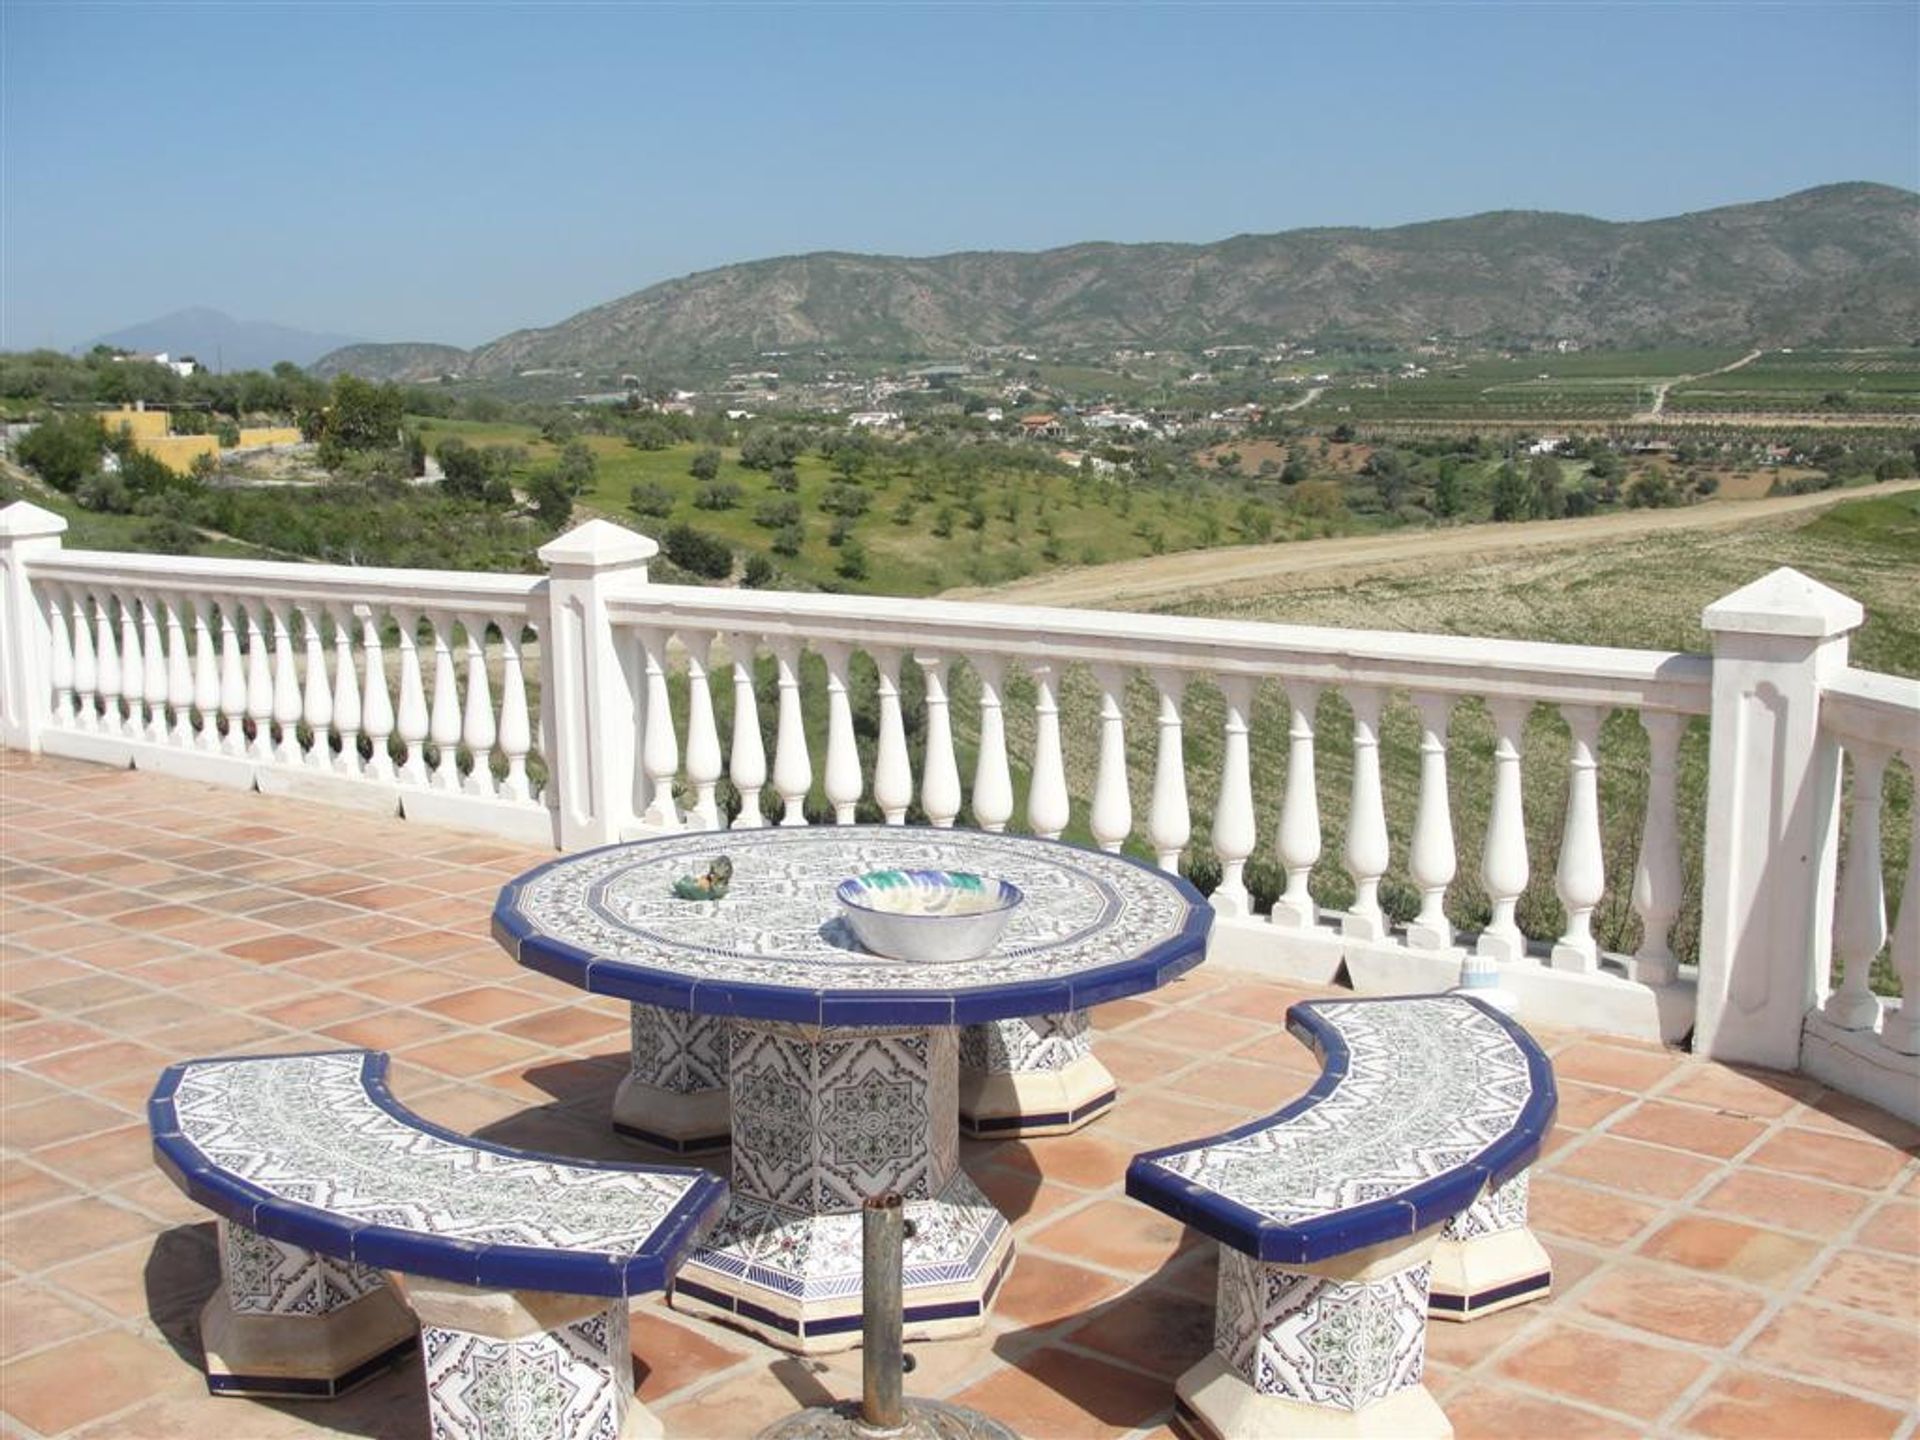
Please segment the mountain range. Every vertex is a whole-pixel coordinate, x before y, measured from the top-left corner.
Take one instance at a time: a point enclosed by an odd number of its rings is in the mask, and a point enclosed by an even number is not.
[[[357,343],[354,337],[308,331],[267,322],[239,320],[211,307],[192,307],[97,337],[90,345],[103,345],[146,354],[166,353],[173,357],[192,356],[209,369],[231,371],[250,369],[266,370],[284,360],[305,367],[326,354]]]
[[[1382,229],[1324,228],[1241,236],[1209,244],[1082,244],[1038,252],[963,252],[924,259],[826,252],[730,265],[648,287],[544,328],[516,331],[470,351],[431,345],[358,345],[323,356],[313,369],[380,379],[426,379],[449,371],[486,379],[551,367],[655,374],[736,363],[768,350],[810,349],[864,357],[950,357],[974,346],[1033,346],[1054,353],[1088,347],[1182,347],[1295,339],[1407,342],[1434,336],[1496,344],[1567,339],[1589,346],[1879,344],[1920,341],[1920,195],[1893,186],[1848,182],[1778,198],[1649,221],[1619,222],[1548,212],[1508,211]]]

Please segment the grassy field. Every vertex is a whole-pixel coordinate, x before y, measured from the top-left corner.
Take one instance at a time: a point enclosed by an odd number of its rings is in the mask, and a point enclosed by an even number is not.
[[[1920,414],[1920,350],[1910,349],[1863,351],[1776,351],[1734,371],[1675,386],[1667,406],[1678,413],[1782,414],[1833,413]]]
[[[1851,645],[1855,665],[1920,676],[1920,495],[1848,503],[1802,524],[1668,534],[1392,576],[1316,579],[1252,601],[1193,596],[1174,613],[1701,652],[1709,646],[1698,619],[1704,606],[1780,565],[1791,565],[1861,600],[1868,618]],[[1639,938],[1629,899],[1647,786],[1647,744],[1635,715],[1610,716],[1602,735],[1600,788],[1608,889],[1595,917],[1595,931],[1610,950],[1632,951]],[[1565,795],[1568,731],[1559,714],[1541,706],[1525,732],[1523,775],[1532,878],[1519,910],[1522,927],[1537,940],[1557,936],[1564,918],[1553,888]],[[1468,700],[1454,712],[1450,754],[1450,797],[1460,865],[1448,906],[1458,924],[1478,927],[1487,911],[1477,878],[1491,785],[1492,726],[1483,704]],[[1328,693],[1319,707],[1317,765],[1324,845],[1311,887],[1324,906],[1348,904],[1351,884],[1342,863],[1351,768],[1350,713],[1339,695]],[[1414,896],[1404,868],[1417,801],[1419,726],[1405,696],[1395,696],[1381,726],[1382,768],[1394,860],[1383,894],[1403,912]],[[1281,879],[1271,857],[1286,768],[1286,702],[1277,685],[1267,685],[1256,702],[1252,731],[1253,779],[1261,842],[1248,876],[1257,897],[1268,902]],[[1195,830],[1191,852],[1207,870],[1207,828],[1217,797],[1223,709],[1217,689],[1202,682],[1189,690],[1184,712],[1188,781]],[[1689,959],[1697,946],[1707,733],[1697,721],[1682,742],[1681,816],[1687,888],[1674,946]],[[1070,671],[1062,683],[1061,719],[1074,812],[1068,838],[1087,840],[1086,812],[1097,761],[1097,692],[1089,675]],[[1157,696],[1143,676],[1134,678],[1125,703],[1135,830],[1144,831],[1150,803]],[[1911,834],[1912,776],[1896,764],[1888,775],[1883,836],[1890,918],[1895,913]],[[1032,684],[1016,676],[1007,688],[1007,731],[1022,814],[1033,737]],[[978,683],[962,664],[951,682],[963,782],[970,784],[978,722]],[[805,686],[816,775],[824,759],[824,676],[812,656]],[[761,663],[762,726],[771,745],[774,720],[771,664]],[[910,723],[918,711],[920,686],[910,665],[905,687]],[[1884,958],[1876,973],[1876,989],[1898,989]],[[873,693],[870,668],[853,680],[857,698]],[[860,741],[869,766],[873,732],[869,708]],[[721,693],[721,733],[727,733],[732,697]],[[808,807],[824,814],[824,798],[816,793]]]
[[[656,536],[682,522],[724,539],[738,554],[765,553],[786,578],[816,585],[902,595],[930,594],[956,585],[1001,583],[1059,563],[1090,564],[1243,539],[1241,500],[1208,483],[1177,488],[1128,487],[1058,466],[1038,470],[984,469],[977,481],[926,469],[884,447],[860,479],[870,507],[851,526],[867,557],[867,575],[856,583],[839,573],[844,550],[829,543],[833,517],[821,505],[842,477],[811,450],[795,462],[799,489],[789,497],[774,489],[767,473],[740,466],[737,450],[724,449],[718,480],[739,487],[738,504],[721,510],[698,509],[689,464],[701,446],[684,443],[660,450],[638,450],[615,436],[583,436],[597,463],[594,486],[577,500],[581,509]],[[423,419],[417,422],[430,447],[452,434],[477,445],[514,444],[528,450],[529,467],[548,462],[558,453],[529,426]],[[773,554],[774,528],[757,519],[765,507],[789,498],[797,502],[805,538],[796,556]],[[655,484],[671,494],[674,506],[666,516],[638,516],[628,505],[635,484]],[[1274,535],[1285,535],[1285,519],[1274,515]]]

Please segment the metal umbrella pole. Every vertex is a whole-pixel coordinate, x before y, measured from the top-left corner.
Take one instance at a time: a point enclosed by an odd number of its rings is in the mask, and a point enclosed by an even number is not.
[[[862,1210],[862,1399],[808,1409],[764,1428],[756,1440],[944,1440],[1019,1440],[1015,1433],[991,1417],[940,1401],[904,1399],[903,1375],[914,1367],[903,1349],[903,1262],[905,1241],[911,1231],[901,1194],[891,1191],[865,1199]]]

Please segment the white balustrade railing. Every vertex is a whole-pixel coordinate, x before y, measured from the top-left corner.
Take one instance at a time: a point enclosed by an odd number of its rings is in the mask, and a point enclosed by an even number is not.
[[[1700,1049],[1763,1064],[1797,1064],[1802,1024],[1865,1037],[1889,1056],[1915,1053],[1917,1008],[1884,1006],[1863,981],[1888,932],[1878,828],[1885,774],[1914,764],[1920,733],[1913,683],[1846,669],[1844,644],[1859,607],[1784,570],[1708,608],[1713,656],[1174,617],[672,586],[647,580],[653,542],[597,520],[543,548],[546,577],[406,572],[63,551],[43,511],[0,512],[7,743],[399,808],[406,814],[583,846],[670,829],[801,825],[871,817],[1073,834],[1177,868],[1203,833],[1216,864],[1219,953],[1326,979],[1341,965],[1362,989],[1486,984],[1544,1020],[1677,1038],[1693,1020],[1693,981],[1675,954],[1691,873],[1704,878],[1699,955]],[[1704,846],[1685,833],[1681,779],[1685,731],[1700,717],[1712,718]],[[1836,845],[1809,796],[1837,795],[1828,751],[1852,767],[1852,841],[1835,891]],[[1891,925],[1894,967],[1909,990],[1918,982],[1911,900]],[[1390,785],[1382,757],[1412,727],[1418,785]],[[1607,844],[1644,770],[1633,844]],[[1803,886],[1777,862],[1789,844],[1815,857]],[[1338,700],[1351,728],[1322,732],[1321,704]],[[1640,937],[1632,954],[1612,953],[1631,911]],[[1565,744],[1565,771],[1543,786],[1553,749]],[[1826,985],[1828,936],[1840,960],[1840,985]],[[1646,748],[1639,748],[1614,714],[1635,716]],[[1460,815],[1484,815],[1480,833],[1459,833]],[[1341,904],[1320,905],[1338,866]]]
[[[1844,840],[1831,893],[1831,955],[1840,972],[1837,986],[1831,972],[1815,974],[1816,995],[1803,1044],[1802,1064],[1824,1079],[1896,1109],[1913,1110],[1920,1091],[1920,991],[1920,807],[1910,802],[1905,876],[1891,927],[1884,860],[1884,799],[1891,774],[1903,768],[1909,795],[1920,772],[1920,682],[1847,668],[1831,678],[1820,693],[1820,735],[1845,760]],[[1902,1000],[1886,1001],[1871,988],[1872,972],[1884,954],[1900,984]]]

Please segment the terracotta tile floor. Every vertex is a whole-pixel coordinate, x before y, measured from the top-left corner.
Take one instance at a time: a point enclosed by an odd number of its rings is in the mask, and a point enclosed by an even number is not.
[[[137,774],[0,753],[4,904],[0,920],[0,1434],[53,1436],[424,1436],[425,1406],[417,1372],[402,1369],[335,1404],[271,1405],[206,1397],[193,1317],[217,1278],[207,1218],[152,1168],[141,1114],[155,1072],[167,1059],[364,1043],[393,1049],[396,1092],[432,1119],[506,1140],[590,1156],[650,1158],[610,1133],[605,1110],[623,1066],[623,1009],[512,966],[487,938],[490,893],[544,854],[394,821]],[[1565,1086],[1561,1125],[1534,1185],[1534,1225],[1557,1262],[1552,1300],[1470,1325],[1432,1327],[1428,1383],[1462,1435],[1911,1436],[1920,1420],[1920,1171],[1913,1129],[1794,1076],[1740,1074],[1650,1046],[1545,1033]],[[1022,1257],[983,1336],[921,1348],[909,1392],[961,1398],[1032,1438],[1164,1434],[1172,1379],[1210,1344],[1211,1252],[1119,1191],[1126,1157],[1145,1145],[1225,1126],[1297,1089],[1313,1067],[1279,1027],[1295,989],[1205,968],[1163,992],[1106,1007],[1100,1041],[1125,1089],[1114,1112],[1075,1138],[966,1146],[966,1165],[1015,1221]],[[799,1361],[649,1302],[635,1309],[639,1391],[675,1437],[743,1437],[800,1405],[858,1393],[858,1355]]]

